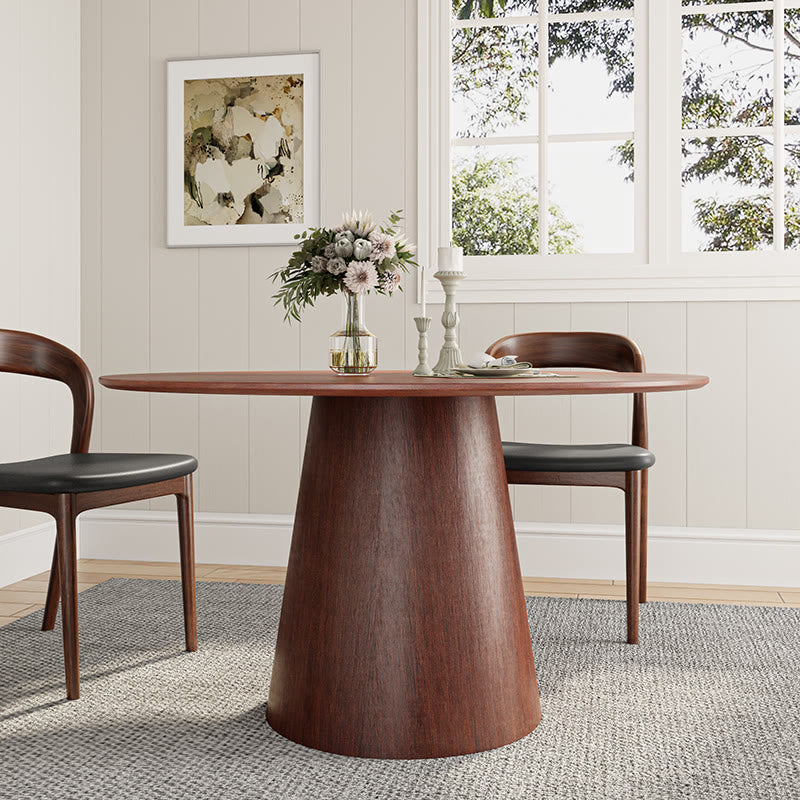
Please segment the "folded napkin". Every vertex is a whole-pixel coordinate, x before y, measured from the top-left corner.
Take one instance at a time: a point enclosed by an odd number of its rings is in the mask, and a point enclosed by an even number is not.
[[[489,367],[509,367],[517,364],[517,357],[513,355],[509,355],[498,358],[494,358],[485,352],[476,354],[466,363],[470,368],[479,369]]]

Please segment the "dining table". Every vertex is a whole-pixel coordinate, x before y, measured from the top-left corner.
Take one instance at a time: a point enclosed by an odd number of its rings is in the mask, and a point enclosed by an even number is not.
[[[541,707],[495,402],[495,397],[649,393],[694,390],[709,382],[703,375],[559,370],[553,377],[417,377],[407,372],[379,371],[364,376],[342,376],[320,371],[187,372],[105,375],[99,383],[116,390],[197,394],[313,396],[266,712],[268,724],[279,734],[304,746],[348,756],[404,759],[452,756],[484,751],[517,741],[533,731],[541,720]],[[271,453],[279,467],[283,455],[276,449]],[[271,451],[268,438],[260,446]]]

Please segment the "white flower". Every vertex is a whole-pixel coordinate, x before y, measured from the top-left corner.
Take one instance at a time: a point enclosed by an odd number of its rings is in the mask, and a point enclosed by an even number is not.
[[[351,243],[355,241],[355,236],[351,230],[338,229],[336,232],[336,238],[337,240],[342,238],[346,239]]]
[[[382,233],[378,231],[373,231],[369,237],[372,247],[372,257],[378,264],[387,258],[393,258],[396,254],[396,248],[394,238],[387,234]]]
[[[402,236],[397,237],[396,244],[397,249],[402,249],[413,256],[416,252],[416,246],[412,243],[408,241],[404,235],[400,235]]]
[[[329,259],[334,258],[336,254],[335,251],[335,246],[332,242],[325,247],[324,252],[324,256]]]
[[[372,251],[372,245],[369,240],[361,238],[360,239],[356,239],[353,245],[353,253],[356,260],[366,260],[370,255]]]
[[[347,271],[347,262],[342,258],[336,257],[329,260],[327,266],[328,272],[335,275],[340,275]]]
[[[335,255],[341,258],[348,258],[352,256],[353,252],[353,244],[346,238],[338,238],[335,243]]]
[[[327,264],[327,260],[322,256],[317,255],[311,258],[311,267],[314,273],[321,273],[326,270]]]
[[[368,236],[375,230],[376,226],[369,212],[355,211],[351,211],[350,213],[343,216],[343,229],[351,231],[357,237],[363,238]]]
[[[386,292],[392,293],[399,285],[401,281],[401,276],[402,274],[400,270],[393,270],[395,271],[384,272],[379,279],[381,289]]]
[[[372,261],[368,261],[352,262],[345,273],[344,282],[347,288],[354,294],[362,294],[367,292],[371,289],[376,288],[378,283],[378,275],[375,265]]]

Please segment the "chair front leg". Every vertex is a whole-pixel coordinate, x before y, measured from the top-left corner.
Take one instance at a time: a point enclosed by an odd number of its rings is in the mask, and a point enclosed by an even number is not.
[[[197,636],[194,537],[193,510],[192,475],[185,476],[183,493],[176,494],[178,511],[179,540],[186,649],[193,652],[197,650]]]
[[[59,602],[60,589],[58,547],[58,539],[55,543],[46,599],[42,629],[44,631],[48,631],[54,628]]]
[[[78,617],[77,600],[77,563],[75,511],[73,495],[63,494],[58,496],[58,501],[56,517],[58,568],[59,572],[66,681],[68,699],[75,700],[80,697],[79,680]]]
[[[641,473],[641,491],[640,528],[640,560],[639,583],[639,604],[647,603],[647,546],[648,524],[648,494],[649,470],[643,470]]]
[[[641,471],[626,472],[625,489],[625,521],[626,543],[626,595],[627,617],[627,640],[629,644],[638,644],[640,560],[641,484]]]

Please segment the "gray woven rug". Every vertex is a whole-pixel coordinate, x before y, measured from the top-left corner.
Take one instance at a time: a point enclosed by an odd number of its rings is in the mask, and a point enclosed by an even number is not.
[[[270,585],[198,584],[201,652],[183,653],[179,583],[115,579],[80,595],[83,699],[74,703],[65,702],[60,631],[41,633],[39,614],[0,629],[0,797],[15,800],[225,798],[463,800],[504,798],[680,800],[800,799],[800,609],[652,603],[642,609],[643,642],[638,648],[623,645],[624,605],[611,601],[532,598],[528,601],[544,718],[537,730],[518,743],[483,754],[428,761],[377,761],[327,755],[293,744],[274,733],[265,722],[265,706],[282,589]]]

